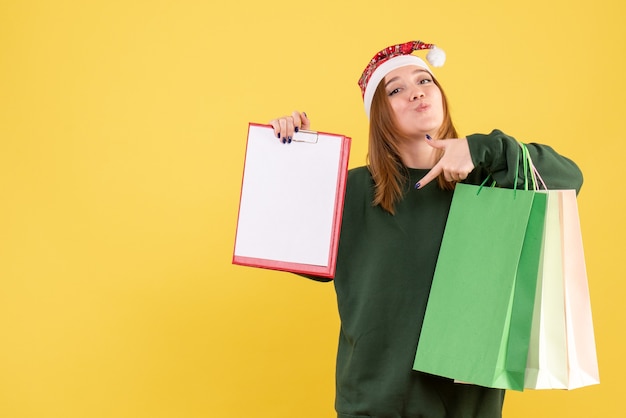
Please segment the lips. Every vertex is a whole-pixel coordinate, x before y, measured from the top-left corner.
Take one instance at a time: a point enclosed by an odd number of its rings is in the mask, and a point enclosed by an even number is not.
[[[430,105],[425,103],[421,103],[414,109],[418,112],[422,112],[426,111],[431,107]]]

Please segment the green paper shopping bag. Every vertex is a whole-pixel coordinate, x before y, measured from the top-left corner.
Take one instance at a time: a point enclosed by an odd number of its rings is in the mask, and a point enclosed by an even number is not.
[[[416,370],[482,386],[508,389],[523,390],[545,216],[546,195],[532,191],[481,187],[457,183],[445,230],[413,367]]]

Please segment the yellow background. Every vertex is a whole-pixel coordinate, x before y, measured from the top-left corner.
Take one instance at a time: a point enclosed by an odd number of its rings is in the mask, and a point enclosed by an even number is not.
[[[251,1],[241,2],[144,0],[70,1],[1,0],[0,5],[0,418],[142,417],[333,417],[334,363],[338,326],[333,285],[316,283],[288,274],[231,265],[247,123],[263,122],[297,108],[308,112],[316,129],[353,136],[350,166],[363,165],[366,152],[366,121],[356,81],[367,60],[383,46],[415,39],[436,43],[448,52],[447,65],[436,72],[450,99],[456,125],[464,135],[499,128],[521,140],[547,143],[578,162],[586,177],[579,199],[602,380],[601,385],[569,392],[545,391],[508,392],[505,417],[623,417],[624,345],[624,212],[624,96],[626,92],[626,5],[623,0],[434,1]]]

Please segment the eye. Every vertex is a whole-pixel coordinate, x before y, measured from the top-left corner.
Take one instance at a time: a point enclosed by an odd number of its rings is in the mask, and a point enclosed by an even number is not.
[[[392,96],[400,92],[400,88],[396,88],[388,92],[388,96]]]
[[[432,82],[432,79],[428,78],[423,78],[418,81],[418,84],[428,84]]]

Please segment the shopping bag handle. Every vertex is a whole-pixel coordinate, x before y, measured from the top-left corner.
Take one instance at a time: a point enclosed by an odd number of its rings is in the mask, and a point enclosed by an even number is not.
[[[524,165],[525,173],[527,173],[530,168],[530,173],[533,186],[533,190],[540,190],[542,186],[544,190],[548,190],[547,186],[536,168],[533,162],[527,147],[526,144],[519,142],[520,147],[522,148],[524,161]],[[528,178],[529,177],[525,176],[525,185],[526,187]],[[540,186],[538,183],[541,182]]]
[[[518,141],[518,143],[522,152],[522,156],[524,175],[524,190],[529,190],[529,176],[527,175],[530,171],[530,180],[532,184],[532,190],[536,191],[542,188],[547,191],[547,186],[538,171],[534,165],[526,144]],[[519,164],[517,164],[515,171],[515,179],[513,188],[515,197],[517,189],[517,183],[519,176]],[[480,185],[476,194],[478,195],[482,189],[491,178],[491,172]],[[489,187],[496,187],[496,182],[494,179]],[[519,162],[519,151],[518,149],[517,159]]]

